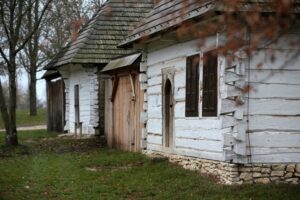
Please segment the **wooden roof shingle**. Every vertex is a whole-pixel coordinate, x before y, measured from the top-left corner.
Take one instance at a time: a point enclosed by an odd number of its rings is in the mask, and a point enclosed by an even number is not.
[[[160,32],[165,31],[171,28],[178,27],[182,22],[201,17],[210,13],[221,12],[230,12],[234,11],[243,12],[248,12],[257,11],[267,13],[276,13],[276,8],[274,8],[274,1],[270,0],[241,0],[237,2],[235,6],[222,1],[214,0],[160,0],[154,7],[152,11],[146,15],[144,19],[138,23],[136,27],[119,45],[121,47],[127,46],[135,42],[140,40],[154,35]],[[299,0],[295,0],[294,5],[291,11],[293,13],[299,14],[300,12]],[[232,10],[233,6],[235,10]]]
[[[147,37],[154,34],[172,27],[178,26],[184,21],[203,15],[212,10],[214,5],[212,0],[162,0],[154,6],[153,10],[149,13],[145,17],[128,36],[125,40],[120,43],[119,46],[125,46],[131,43],[144,37]]]
[[[129,32],[133,30],[135,24],[149,12],[153,7],[153,0],[108,0],[87,24],[80,30],[79,35],[75,40],[68,43],[49,63],[44,69],[52,69],[69,63],[92,64],[107,64],[112,58],[128,54],[134,52],[131,50],[118,49],[117,45],[127,36]]]

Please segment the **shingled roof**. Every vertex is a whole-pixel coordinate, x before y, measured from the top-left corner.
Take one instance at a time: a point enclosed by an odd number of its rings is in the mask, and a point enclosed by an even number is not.
[[[127,35],[133,29],[135,24],[149,12],[153,7],[153,0],[108,0],[101,8],[98,12],[89,22],[89,23],[82,28],[77,39],[67,44],[52,60],[45,68],[48,69],[55,68],[69,63],[92,64],[106,64],[113,58],[131,53],[132,53],[132,50],[126,50],[117,48],[117,46]]]
[[[242,12],[253,11],[258,8],[260,12],[271,13],[277,12],[270,3],[275,3],[271,0],[242,0],[236,4],[235,8],[236,10],[232,10],[232,5],[224,2],[225,1],[211,0],[160,0],[154,7],[152,11],[146,15],[146,16],[127,37],[126,39],[122,41],[119,45],[121,47],[127,46],[131,44],[144,38],[150,37],[167,30],[171,28],[175,28],[179,26],[182,22],[201,17],[210,13],[223,12],[228,12],[237,11]],[[295,0],[294,6],[291,12],[296,13],[300,13],[299,0]]]
[[[213,6],[213,1],[205,0],[207,1],[197,0],[162,0],[155,5],[153,9],[137,26],[128,36],[125,40],[121,42],[119,46],[124,46],[129,44],[144,37],[147,37],[167,29],[173,27],[180,25],[184,21],[203,15],[208,12],[212,10]]]

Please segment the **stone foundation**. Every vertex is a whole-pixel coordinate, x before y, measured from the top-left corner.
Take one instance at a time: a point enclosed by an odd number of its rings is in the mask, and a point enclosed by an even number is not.
[[[239,184],[249,184],[258,183],[263,184],[274,183],[278,183],[299,184],[300,174],[300,164],[239,164],[235,164],[224,162],[201,159],[192,157],[182,156],[170,154],[166,154],[158,152],[146,151],[145,154],[152,158],[159,158],[166,157],[170,162],[183,167],[183,168],[188,170],[197,171],[205,175],[213,176],[217,179],[219,183],[228,185]]]

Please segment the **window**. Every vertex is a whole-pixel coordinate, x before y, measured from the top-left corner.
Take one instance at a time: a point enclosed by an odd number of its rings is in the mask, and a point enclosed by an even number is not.
[[[203,60],[203,94],[202,101],[203,99],[202,106],[202,116],[210,117],[217,116],[218,92],[217,94],[218,82],[218,75],[217,77],[218,72],[217,67],[218,69],[218,58],[216,52],[212,51],[204,53]]]
[[[199,97],[199,54],[187,57],[186,66],[186,107],[185,105],[186,111],[186,117],[196,117],[200,114],[198,113]]]

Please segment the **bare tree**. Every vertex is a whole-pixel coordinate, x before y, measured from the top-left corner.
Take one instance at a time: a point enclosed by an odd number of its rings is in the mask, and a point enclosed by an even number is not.
[[[42,51],[46,54],[48,58],[52,58],[56,54],[64,47],[66,43],[70,38],[75,37],[80,27],[86,23],[92,16],[101,6],[106,0],[53,0],[52,8],[49,12],[45,21],[45,28],[42,32],[44,41],[40,46]]]
[[[2,118],[4,122],[6,131],[6,135],[5,140],[7,145],[11,145],[13,146],[18,145],[18,140],[16,126],[16,94],[17,92],[16,85],[17,55],[24,49],[26,45],[33,36],[38,29],[47,9],[52,1],[48,0],[47,1],[40,14],[37,19],[37,22],[31,31],[29,31],[25,37],[22,37],[21,32],[21,28],[27,14],[31,8],[34,5],[27,1],[19,0],[10,0],[12,1],[0,0],[0,21],[1,37],[0,55],[5,63],[5,67],[8,73],[9,91],[9,100],[10,101],[6,102],[3,94],[2,85],[0,79],[0,103]]]
[[[37,115],[37,102],[36,85],[37,81],[36,76],[37,72],[40,71],[43,65],[64,46],[70,35],[74,34],[78,31],[79,27],[85,23],[95,10],[97,10],[101,5],[103,0],[91,1],[78,0],[74,1],[66,0],[53,0],[53,3],[41,23],[43,25],[38,28],[25,46],[25,47],[18,57],[21,65],[25,68],[29,76],[29,91],[30,113],[31,117]],[[46,0],[28,0],[28,4],[34,5],[28,8],[27,16],[25,16],[26,20],[22,27],[22,35],[26,36],[28,32],[32,32],[38,22],[41,11],[41,6]]]
[[[42,38],[42,26],[40,26],[36,23],[41,23],[44,25],[45,18],[43,21],[39,22],[39,17],[41,13],[41,6],[44,0],[28,0],[28,4],[34,6],[30,6],[27,13],[25,17],[26,21],[23,24],[21,33],[25,38],[29,31],[34,33],[27,43],[22,51],[19,55],[19,59],[20,63],[25,69],[29,76],[29,104],[30,116],[34,116],[37,115],[37,101],[36,86],[37,80],[36,76],[39,69],[46,60],[45,55],[40,50],[39,46],[41,42]],[[34,29],[35,27],[38,27],[35,32]],[[45,17],[46,18],[47,14]]]

